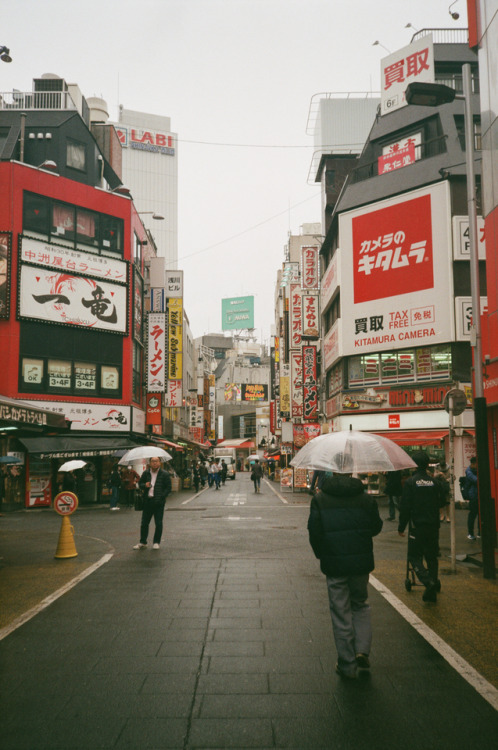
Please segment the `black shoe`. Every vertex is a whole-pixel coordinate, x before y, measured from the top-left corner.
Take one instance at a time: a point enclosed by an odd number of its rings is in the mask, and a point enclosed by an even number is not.
[[[430,585],[432,586],[427,587],[422,597],[423,601],[430,602],[437,602],[437,593],[436,586],[434,585]]]
[[[368,655],[367,655],[363,653],[360,653],[356,654],[356,659],[357,667],[360,669],[370,669],[370,663]]]

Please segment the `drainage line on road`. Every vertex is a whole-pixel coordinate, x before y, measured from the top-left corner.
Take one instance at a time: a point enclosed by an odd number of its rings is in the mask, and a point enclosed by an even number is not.
[[[213,612],[215,599],[219,582],[220,572],[219,568],[217,573],[209,614],[199,661],[199,667],[197,671],[189,713],[187,721],[187,727],[184,739],[183,750],[188,750],[189,741],[191,730],[193,716],[193,712],[195,704],[199,682],[202,671],[202,667],[205,649],[206,647],[207,637]],[[219,563],[221,568],[222,563],[222,559]]]

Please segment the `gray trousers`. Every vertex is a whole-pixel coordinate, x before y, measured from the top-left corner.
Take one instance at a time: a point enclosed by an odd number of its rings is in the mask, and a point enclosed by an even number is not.
[[[369,655],[372,637],[370,607],[367,603],[369,574],[341,577],[326,577],[333,631],[338,657],[338,664],[341,670],[350,675],[356,673],[356,654],[360,653]]]

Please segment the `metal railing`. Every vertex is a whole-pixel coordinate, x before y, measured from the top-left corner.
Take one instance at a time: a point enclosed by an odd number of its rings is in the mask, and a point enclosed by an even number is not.
[[[10,92],[0,92],[0,110],[22,110],[26,111],[33,110],[76,110],[76,106],[73,101],[69,92],[28,92],[12,91]]]
[[[423,160],[446,152],[446,143],[447,135],[443,135],[415,146],[415,162]],[[378,160],[357,167],[352,170],[350,181],[352,184],[366,180],[379,175],[378,170]]]

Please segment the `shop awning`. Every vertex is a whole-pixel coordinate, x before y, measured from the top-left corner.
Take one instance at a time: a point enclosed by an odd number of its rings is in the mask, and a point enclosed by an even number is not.
[[[375,434],[388,438],[400,446],[439,446],[441,442],[449,433],[447,429],[444,430],[410,431],[401,431],[375,432]]]
[[[35,454],[41,458],[73,458],[91,456],[113,455],[117,450],[124,449],[129,450],[139,444],[126,436],[120,437],[116,435],[109,437],[85,437],[64,435],[60,436],[19,438],[20,442],[24,445],[29,453]]]
[[[217,447],[243,449],[251,449],[255,448],[255,444],[253,441],[246,439],[227,439],[217,444],[216,448]]]
[[[183,451],[185,449],[184,448],[176,443],[173,442],[162,438],[155,438],[155,442],[156,442],[160,444],[179,451]]]

